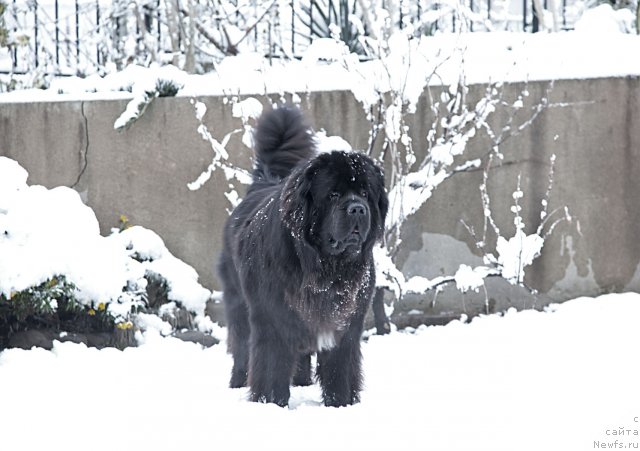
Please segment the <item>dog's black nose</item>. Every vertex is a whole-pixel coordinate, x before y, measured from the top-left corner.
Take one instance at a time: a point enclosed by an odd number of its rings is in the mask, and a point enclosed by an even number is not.
[[[361,202],[357,201],[354,201],[347,206],[347,211],[348,215],[355,216],[364,216],[366,213],[366,209],[365,205]]]

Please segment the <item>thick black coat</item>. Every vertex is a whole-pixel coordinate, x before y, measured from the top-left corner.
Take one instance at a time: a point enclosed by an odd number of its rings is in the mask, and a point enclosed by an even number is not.
[[[331,406],[347,405],[358,401],[362,385],[360,341],[364,319],[375,285],[372,251],[375,241],[381,237],[388,204],[381,169],[367,156],[354,152],[334,152],[315,155],[313,137],[297,109],[280,108],[262,115],[255,136],[256,162],[251,185],[244,199],[234,210],[224,229],[224,245],[219,264],[219,273],[223,283],[225,311],[229,332],[229,348],[234,360],[230,387],[250,386],[250,400],[287,405],[290,395],[289,384],[310,384],[310,354],[317,353],[316,375],[321,385],[325,404]]]

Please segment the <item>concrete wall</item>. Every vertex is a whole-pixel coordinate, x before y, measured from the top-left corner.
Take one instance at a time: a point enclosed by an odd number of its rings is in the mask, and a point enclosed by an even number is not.
[[[509,209],[519,173],[525,194],[523,216],[531,227],[537,225],[540,201],[546,189],[550,155],[557,154],[556,173],[551,208],[568,205],[575,222],[561,225],[545,244],[542,257],[528,272],[526,282],[540,292],[535,295],[494,278],[487,283],[490,310],[537,307],[576,296],[640,289],[640,241],[637,236],[640,213],[640,194],[635,182],[640,178],[640,81],[630,77],[505,86],[505,100],[514,99],[525,87],[529,94],[517,120],[524,120],[530,106],[547,96],[552,107],[546,109],[530,127],[503,143],[504,162],[490,173],[489,188],[496,220],[506,236],[513,233],[513,218]],[[205,286],[218,289],[214,268],[220,245],[220,232],[229,206],[223,194],[229,183],[218,173],[200,191],[191,192],[186,187],[208,166],[213,152],[198,134],[194,108],[186,97],[157,99],[128,131],[120,133],[113,130],[114,121],[126,107],[126,101],[97,101],[0,104],[0,154],[15,159],[30,172],[29,184],[74,186],[96,213],[104,235],[117,224],[122,213],[132,222],[155,230],[175,255],[196,267]],[[453,274],[460,263],[477,264],[482,260],[461,220],[481,230],[483,213],[478,189],[482,173],[458,174],[443,184],[426,206],[406,222],[399,259],[406,276]],[[345,137],[355,147],[366,148],[369,128],[361,107],[348,92],[323,92],[303,96],[302,104],[315,128]],[[465,312],[474,314],[485,310],[485,292],[462,294],[449,287],[437,295],[407,296],[397,306],[394,318],[401,325],[440,320]],[[205,123],[218,139],[241,124],[221,98],[202,98],[208,108]],[[410,120],[415,150],[425,149],[425,136],[434,119],[424,97]],[[228,148],[235,161],[249,167],[251,155],[235,134]],[[471,151],[481,156],[490,148],[489,139],[481,135],[471,141]],[[491,119],[495,127],[506,124],[506,111],[498,110]],[[474,86],[469,93],[470,102],[482,96],[485,86]]]

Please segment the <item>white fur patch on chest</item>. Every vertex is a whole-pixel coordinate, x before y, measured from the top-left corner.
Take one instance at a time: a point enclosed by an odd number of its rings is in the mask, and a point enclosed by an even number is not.
[[[317,345],[318,351],[324,351],[332,349],[336,346],[336,342],[334,332],[319,332],[317,339]]]

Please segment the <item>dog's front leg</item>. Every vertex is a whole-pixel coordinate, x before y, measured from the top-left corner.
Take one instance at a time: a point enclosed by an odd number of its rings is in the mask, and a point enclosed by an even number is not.
[[[290,384],[294,368],[296,356],[289,348],[277,333],[265,333],[255,327],[252,331],[252,342],[249,366],[249,372],[250,400],[255,402],[274,403],[280,406],[287,406],[290,395]]]
[[[336,407],[349,405],[359,402],[359,396],[362,386],[362,375],[361,362],[362,358],[360,346],[360,332],[350,330],[344,335],[336,348],[319,353],[317,373],[322,390],[325,405]]]

